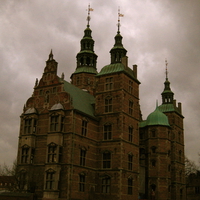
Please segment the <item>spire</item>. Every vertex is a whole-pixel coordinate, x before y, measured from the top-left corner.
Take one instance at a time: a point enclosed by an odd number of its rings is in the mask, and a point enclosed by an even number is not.
[[[117,63],[121,63],[121,61],[122,57],[126,56],[126,54],[127,50],[123,47],[122,40],[123,37],[121,36],[120,31],[120,17],[123,17],[124,15],[120,13],[120,9],[118,9],[118,19],[117,28],[118,26],[117,35],[115,37],[115,42],[114,47],[110,50],[111,58],[111,64]]]
[[[166,79],[164,83],[165,87],[164,86],[164,90],[161,95],[162,95],[162,103],[165,104],[172,104],[173,102],[173,96],[174,94],[171,90],[170,86],[170,82],[168,80],[168,68],[167,70],[168,63],[166,59],[165,61],[166,69],[165,71],[166,75]]]
[[[88,67],[90,68],[89,71],[92,73],[96,73],[96,66],[97,56],[94,52],[94,41],[92,38],[92,34],[91,36],[92,31],[90,28],[90,24],[89,24],[91,19],[90,14],[91,10],[92,11],[94,10],[92,9],[89,4],[88,7],[87,12],[88,10],[87,19],[87,26],[85,30],[84,29],[84,34],[83,39],[82,37],[80,44],[81,42],[81,49],[79,53],[78,53],[76,57],[77,59],[77,66],[75,73],[79,73],[84,71],[85,73],[86,68],[84,67]],[[83,69],[80,70],[80,68],[81,68]],[[79,67],[79,70],[77,70],[78,69]],[[88,68],[86,69],[88,70]]]
[[[54,60],[53,57],[52,48],[49,55],[49,57],[48,61]]]

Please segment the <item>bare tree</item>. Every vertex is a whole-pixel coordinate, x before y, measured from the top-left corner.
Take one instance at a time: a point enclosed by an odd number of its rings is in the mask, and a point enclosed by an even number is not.
[[[196,174],[199,170],[200,169],[199,166],[196,165],[195,162],[190,160],[186,157],[185,158],[185,174],[187,178],[190,174]]]

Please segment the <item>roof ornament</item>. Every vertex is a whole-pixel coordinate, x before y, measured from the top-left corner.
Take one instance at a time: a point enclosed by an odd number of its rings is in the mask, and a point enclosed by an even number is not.
[[[64,80],[65,74],[64,76],[64,72],[62,72],[61,77],[62,80]]]
[[[52,48],[51,51],[49,55],[49,61],[54,59],[53,58]]]
[[[36,88],[38,85],[38,78],[36,78],[35,85]]]
[[[89,28],[89,22],[91,19],[90,15],[90,11],[93,11],[94,9],[90,7],[90,3],[88,6],[87,12],[88,10],[88,15],[86,20],[88,21],[87,27],[88,26]]]
[[[118,29],[118,33],[120,33],[120,17],[123,17],[124,15],[120,13],[120,8],[118,8],[118,24],[117,22]]]
[[[168,68],[167,70],[168,63],[166,58],[165,60],[166,70],[165,74],[166,72],[166,80],[168,80]]]

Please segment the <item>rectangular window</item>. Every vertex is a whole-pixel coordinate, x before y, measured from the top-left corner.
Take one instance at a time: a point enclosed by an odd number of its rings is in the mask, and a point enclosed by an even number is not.
[[[133,127],[129,126],[129,139],[128,137],[130,143],[131,142],[133,141]]]
[[[26,184],[26,174],[23,170],[21,173],[20,171],[19,182],[19,187],[22,191],[23,190]]]
[[[54,172],[47,172],[46,175],[46,189],[49,189],[50,190],[54,188],[54,176],[55,176]]]
[[[53,163],[57,161],[56,156],[57,158],[57,146],[56,145],[52,143],[52,145],[51,143],[48,147],[48,163]]]
[[[24,147],[23,146],[22,151],[21,163],[28,163],[29,151],[29,147]]]
[[[111,166],[111,153],[110,152],[106,152],[104,153],[103,154],[103,168],[110,168]]]
[[[32,119],[25,119],[24,126],[24,133],[26,134],[30,134],[31,132],[32,123]]]
[[[133,101],[129,101],[129,114],[132,115],[133,113]]]
[[[86,150],[82,149],[80,151],[80,164],[81,166],[85,166],[86,154]]]
[[[85,190],[85,175],[81,175],[83,174],[79,175],[79,191],[84,192]]]
[[[195,194],[200,194],[200,187],[198,186],[196,186],[195,189]]]
[[[128,181],[128,194],[131,195],[133,194],[133,179],[129,178]]]
[[[110,124],[106,124],[108,125],[104,125],[104,140],[110,140],[112,137],[112,125]]]
[[[110,78],[106,78],[106,82],[105,87],[106,90],[112,90],[113,88],[113,79],[111,76]]]
[[[111,188],[110,184],[111,186],[111,181],[110,177],[105,177],[107,178],[103,178],[102,181],[102,193],[110,193],[110,186]]]
[[[113,98],[109,97],[105,99],[105,112],[112,112],[112,99]]]
[[[131,170],[132,170],[133,160],[133,155],[129,154],[128,157],[128,169]]]
[[[84,120],[82,122],[82,135],[85,136],[86,136],[87,132],[87,122],[88,121]]]
[[[133,91],[133,82],[131,81],[129,81],[129,93],[131,93],[132,95]]]
[[[51,131],[59,131],[59,116],[51,116],[50,130]]]

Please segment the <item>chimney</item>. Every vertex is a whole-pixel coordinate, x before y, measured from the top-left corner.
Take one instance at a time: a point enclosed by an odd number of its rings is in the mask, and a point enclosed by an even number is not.
[[[178,108],[181,114],[182,114],[182,105],[179,101],[178,103]]]
[[[136,79],[137,77],[137,65],[133,65],[133,72]]]
[[[125,56],[123,57],[122,58],[122,63],[127,69],[128,65],[128,58],[129,57]]]
[[[176,109],[176,100],[174,98],[173,103],[173,104]]]

